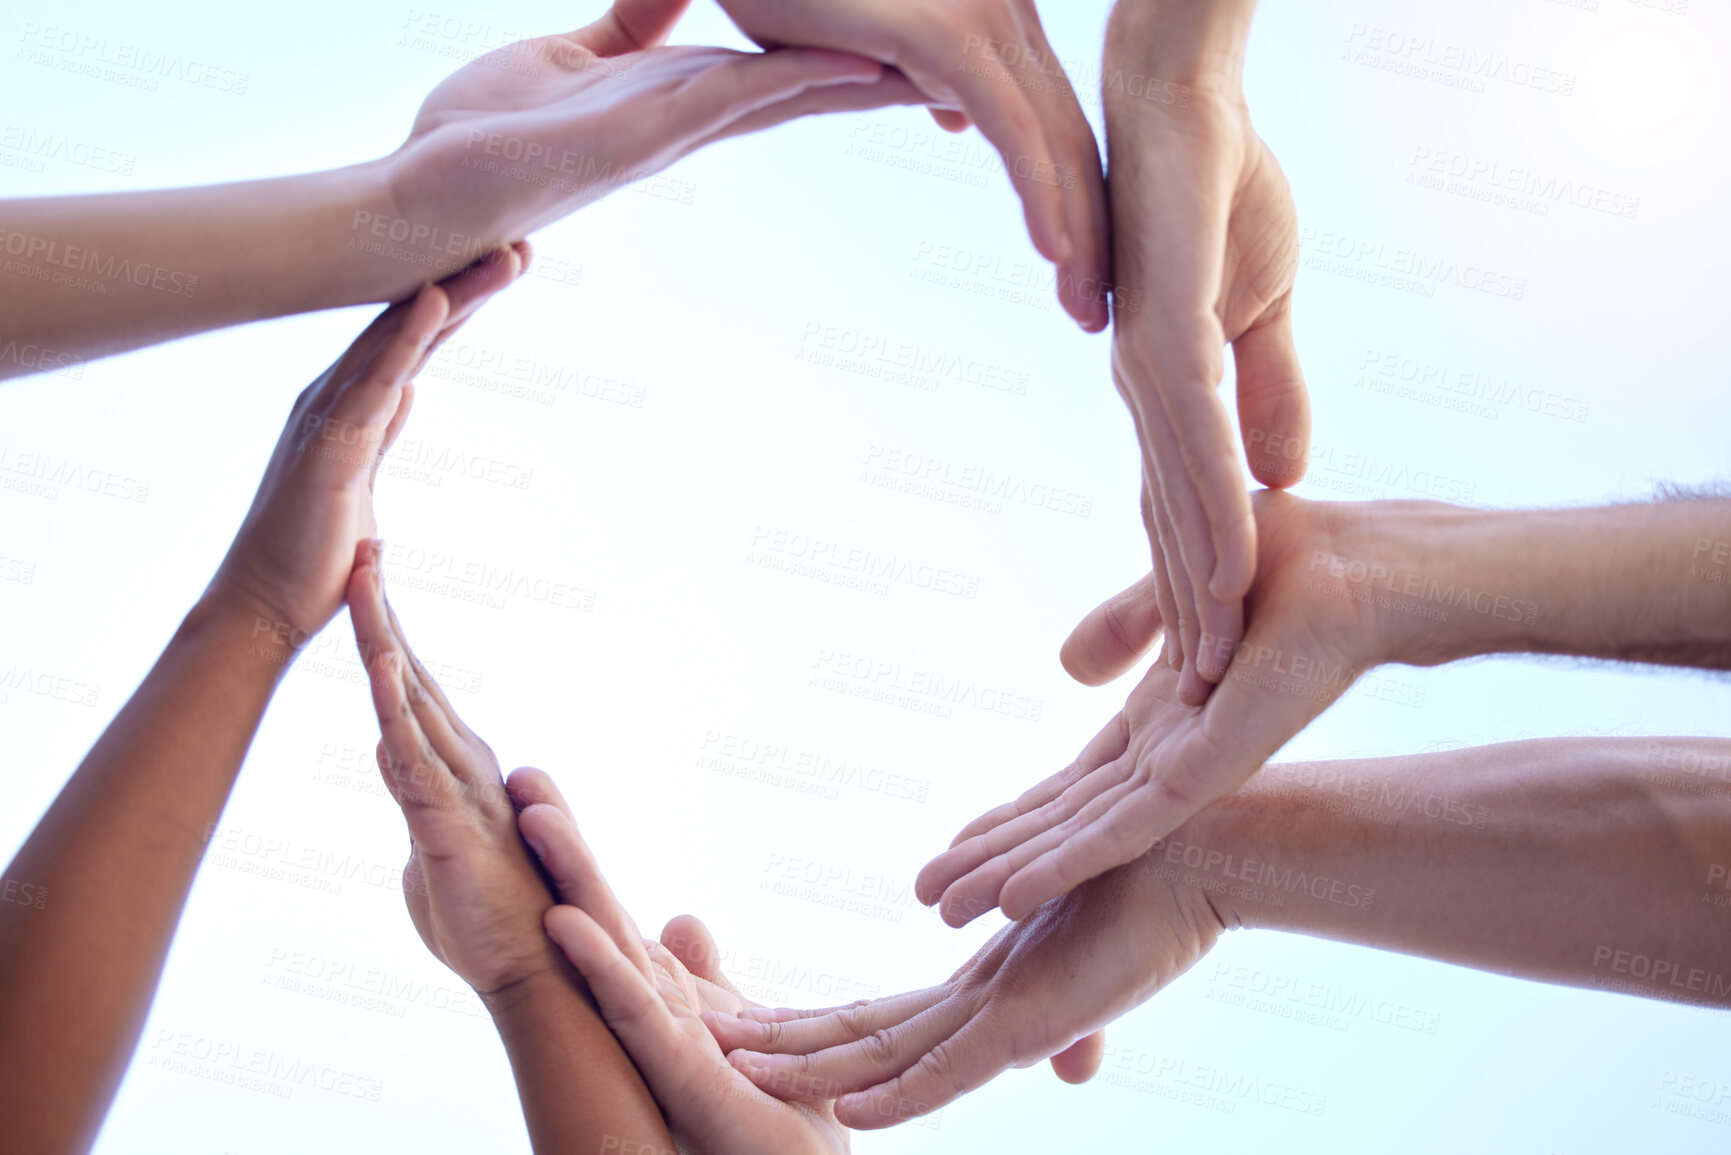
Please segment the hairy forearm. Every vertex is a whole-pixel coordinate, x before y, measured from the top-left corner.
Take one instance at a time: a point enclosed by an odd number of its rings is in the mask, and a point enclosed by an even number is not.
[[[1311,558],[1309,574],[1376,608],[1388,660],[1426,666],[1482,654],[1526,652],[1731,669],[1731,499],[1698,499],[1587,509],[1503,512],[1466,510],[1433,502],[1389,503],[1372,512],[1349,556]]]
[[[201,331],[304,311],[399,299],[450,269],[434,262],[447,258],[455,269],[476,254],[440,255],[451,237],[416,236],[414,245],[398,242],[413,226],[396,221],[385,161],[337,170],[261,181],[143,192],[16,200],[0,203],[0,340],[41,351],[0,360],[0,377],[65,366]]]
[[[1286,930],[1372,946],[1541,981],[1608,989],[1731,1008],[1731,739],[1550,739],[1385,759],[1273,765],[1154,851],[1160,868],[1200,880],[1227,924]]]
[[[7,1151],[77,1151],[89,1147],[136,1043],[195,872],[288,655],[253,648],[249,620],[201,606],[190,614],[141,686],[103,734],[7,869],[6,880],[30,885],[45,898],[39,907],[0,902],[0,1118],[6,1119]]]
[[[581,991],[574,973],[547,972],[502,991],[483,996],[508,1053],[534,1151],[539,1155],[602,1155],[639,1151],[644,1155],[672,1155],[674,1147],[661,1113],[629,1058]]]

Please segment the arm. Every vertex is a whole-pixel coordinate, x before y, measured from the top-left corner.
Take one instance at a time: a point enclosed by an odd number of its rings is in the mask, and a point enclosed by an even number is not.
[[[1232,791],[1371,669],[1386,663],[1429,665],[1481,654],[1529,652],[1731,669],[1731,513],[1731,499],[1698,499],[1592,509],[1518,512],[1471,511],[1432,502],[1313,503],[1266,490],[1254,496],[1259,538],[1254,618],[1243,644],[1204,635],[1228,673],[1200,709],[1162,691],[1158,665],[1132,693],[1123,713],[1065,770],[975,821],[920,875],[920,893],[958,924],[998,905],[1016,918],[1088,877],[1137,857],[1205,806]],[[1072,639],[1071,661],[1098,676],[1122,672],[1159,627],[1152,582],[1144,581],[1095,612],[1079,633],[1097,635],[1084,646]],[[1109,616],[1120,625],[1117,634],[1101,628]]]
[[[1292,292],[1298,264],[1298,230],[1292,195],[1277,160],[1255,131],[1243,91],[1244,57],[1256,0],[1118,0],[1108,24],[1103,78],[1115,273],[1122,304],[1115,317],[1112,373],[1135,421],[1143,468],[1143,513],[1153,553],[1154,611],[1168,630],[1163,658],[1183,675],[1182,700],[1200,705],[1226,669],[1200,636],[1224,638],[1234,647],[1243,633],[1244,600],[1255,573],[1257,540],[1228,408],[1219,395],[1225,346],[1231,345],[1236,365],[1238,421],[1253,476],[1270,487],[1290,486],[1302,478],[1310,425],[1308,398],[1291,328]],[[1087,671],[1067,662],[1072,673],[1088,681]]]
[[[937,1108],[1010,1067],[1059,1053],[1159,991],[1204,956],[1228,928],[1265,927],[1331,938],[1536,979],[1722,1007],[1731,1006],[1731,946],[1723,911],[1702,898],[1715,888],[1729,900],[1724,847],[1731,844],[1731,788],[1709,799],[1653,772],[1652,745],[1731,769],[1731,741],[1687,738],[1654,740],[1544,740],[1391,759],[1271,766],[1251,786],[1197,816],[1143,857],[1095,878],[1003,930],[946,984],[840,1011],[773,1011],[710,1019],[718,1039],[758,1085],[789,1097],[811,1085],[843,1092],[837,1114],[852,1127],[883,1126]],[[1164,669],[1165,691],[1176,694],[1176,674]]]
[[[379,750],[380,769],[408,824],[412,850],[402,878],[411,918],[428,948],[476,991],[491,1013],[511,1063],[534,1150],[545,1155],[615,1151],[661,1152],[672,1147],[662,1116],[639,1074],[579,987],[575,974],[542,932],[542,919],[555,901],[517,829],[516,811],[491,750],[458,716],[435,681],[414,656],[398,621],[385,600],[376,542],[361,543],[347,595],[357,642],[367,668],[382,735]]]
[[[696,47],[659,48],[684,7],[684,0],[621,0],[597,22],[576,32],[513,44],[463,67],[428,95],[403,146],[384,159],[329,172],[202,188],[12,201],[0,206],[0,336],[47,348],[47,369],[228,325],[324,308],[404,299],[418,288],[668,165],[711,141],[814,113],[918,100],[906,81],[857,56],[810,50],[748,54]]]
[[[90,1146],[134,1048],[193,878],[274,687],[296,652],[337,610],[357,537],[371,532],[370,478],[394,436],[407,381],[432,345],[517,272],[517,256],[507,253],[478,265],[472,274],[387,311],[322,378],[302,394],[267,469],[258,496],[218,573],[143,683],[79,767],[9,866],[4,878],[32,888],[42,904],[0,903],[0,1115],[22,1151],[79,1151]]]

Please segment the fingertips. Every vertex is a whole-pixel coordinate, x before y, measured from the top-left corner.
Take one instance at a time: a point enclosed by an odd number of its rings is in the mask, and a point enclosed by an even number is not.
[[[659,940],[687,970],[700,979],[719,985],[726,980],[719,967],[719,949],[711,933],[702,921],[692,915],[680,915],[669,921],[664,928]]]
[[[519,767],[508,776],[505,783],[508,794],[516,808],[521,811],[538,804],[549,805],[571,818],[571,811],[553,779],[546,771],[533,767]]]
[[[1051,1057],[1050,1061],[1054,1072],[1062,1081],[1074,1085],[1085,1083],[1097,1074],[1103,1061],[1105,1043],[1104,1032],[1100,1031],[1084,1037],[1065,1050]]]

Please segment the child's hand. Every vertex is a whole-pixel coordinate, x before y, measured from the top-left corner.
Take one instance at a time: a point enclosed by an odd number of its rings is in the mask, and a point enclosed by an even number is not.
[[[330,621],[343,601],[357,543],[375,536],[371,489],[380,462],[402,427],[412,402],[412,380],[431,352],[489,297],[512,282],[527,267],[529,248],[521,244],[494,252],[408,301],[386,309],[331,368],[300,395],[237,537],[204,598],[251,615],[278,643],[300,648]]]
[[[715,1011],[733,1017],[757,1005],[742,997],[718,969],[716,944],[700,921],[685,915],[668,923],[659,942],[642,937],[611,891],[576,828],[566,804],[549,777],[538,770],[518,770],[508,783],[513,800],[522,808],[518,824],[565,903],[546,912],[546,930],[588,984],[606,1023],[633,1059],[683,1149],[704,1155],[827,1155],[848,1150],[848,1134],[827,1102],[784,1102],[758,1088],[728,1062],[702,1017]],[[803,1099],[821,1098],[801,1087]]]
[[[376,542],[366,541],[358,547],[347,599],[359,649],[368,672],[382,735],[377,755],[385,783],[403,810],[412,848],[403,876],[405,896],[414,924],[430,951],[483,996],[546,972],[566,972],[541,930],[542,917],[554,900],[518,832],[515,811],[491,749],[461,721],[432,677],[415,658],[384,595]]]

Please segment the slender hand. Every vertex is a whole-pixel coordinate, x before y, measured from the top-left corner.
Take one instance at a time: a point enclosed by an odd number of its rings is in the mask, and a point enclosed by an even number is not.
[[[1242,86],[1243,55],[1256,0],[1119,0],[1108,27],[1104,82],[1116,278],[1130,307],[1117,311],[1113,350],[1113,377],[1133,416],[1142,451],[1144,517],[1154,556],[1152,585],[1160,623],[1167,627],[1164,661],[1183,672],[1179,697],[1199,705],[1226,671],[1215,652],[1200,644],[1202,634],[1236,644],[1243,632],[1244,600],[1255,571],[1257,543],[1229,414],[1217,391],[1224,373],[1223,348],[1230,343],[1236,361],[1239,423],[1255,478],[1280,488],[1300,480],[1308,445],[1310,409],[1291,331],[1291,295],[1297,267],[1298,237],[1293,199],[1277,161],[1253,129]],[[1080,644],[1111,645],[1110,630],[1091,633]]]
[[[1182,702],[1178,684],[1159,663],[1132,693],[1125,707],[1068,768],[970,824],[920,875],[917,892],[955,926],[997,906],[1016,919],[1089,877],[1142,855],[1157,839],[1238,786],[1369,669],[1388,662],[1427,666],[1481,654],[1529,652],[1731,669],[1731,501],[1702,499],[1600,509],[1503,513],[1471,511],[1431,502],[1315,503],[1266,490],[1254,495],[1260,549],[1250,632],[1241,644],[1203,636],[1228,672],[1203,708]],[[1151,582],[1145,581],[1095,612],[1084,628],[1100,632],[1108,614],[1119,624],[1113,645],[1073,650],[1085,673],[1103,680],[1124,670],[1151,641],[1158,619]]]
[[[72,367],[81,361],[223,326],[312,310],[405,298],[424,284],[661,168],[711,141],[811,114],[921,101],[912,86],[877,63],[837,52],[806,50],[745,54],[710,48],[661,46],[688,0],[619,0],[600,20],[574,32],[519,42],[471,62],[443,82],[424,102],[406,142],[389,157],[329,172],[199,188],[8,201],[0,225],[0,246],[31,270],[0,275],[0,344],[15,340],[24,351],[0,366],[0,377]]]
[[[430,674],[414,657],[399,622],[385,600],[376,541],[360,544],[346,592],[357,643],[367,668],[381,731],[378,759],[385,781],[407,820],[412,850],[402,878],[411,918],[429,950],[474,988],[492,1014],[511,1061],[534,1149],[544,1153],[607,1150],[608,1139],[653,1152],[672,1144],[659,1112],[632,1065],[579,989],[562,956],[548,941],[541,924],[555,899],[518,832],[516,810],[491,749],[464,724]]]
[[[585,979],[606,1020],[657,1097],[676,1136],[695,1155],[828,1155],[849,1150],[848,1138],[826,1097],[805,1088],[798,1103],[783,1102],[731,1068],[704,1022],[716,1014],[734,1016],[757,1006],[742,997],[718,969],[716,944],[701,922],[686,915],[670,921],[658,942],[644,938],[613,895],[550,777],[527,769],[513,774],[509,789],[522,810],[518,824],[556,886],[563,904],[546,913],[546,930]]]
[[[221,569],[136,692],[89,753],[5,871],[7,893],[28,893],[32,903],[0,902],[0,1112],[7,1151],[70,1152],[89,1148],[133,1052],[194,876],[276,684],[296,653],[335,614],[358,537],[371,534],[370,489],[379,458],[394,436],[413,374],[431,346],[517,273],[522,257],[509,249],[384,314],[297,402],[250,512]]]
[[[893,65],[919,88],[941,127],[958,132],[975,123],[1000,153],[1021,200],[1034,247],[1057,266],[1059,301],[1091,333],[1107,326],[1111,295],[1107,208],[1096,141],[1063,68],[1047,40],[1033,0],[720,0],[722,7],[760,46],[803,45],[847,51]]]
[[[844,1092],[837,1113],[852,1126],[886,1125],[939,1107],[1012,1066],[1029,1064],[1147,999],[1209,951],[1224,928],[1271,928],[1393,950],[1520,977],[1731,1008],[1731,962],[1717,896],[1731,897],[1722,850],[1731,836],[1731,808],[1678,767],[1731,766],[1731,742],[1721,739],[1541,740],[1388,759],[1270,766],[1248,786],[1191,820],[1143,857],[1090,880],[1002,931],[945,985],[830,1011],[771,1011],[711,1021],[735,1065],[780,1095],[813,1086]],[[1178,675],[1156,668],[1169,692]]]

